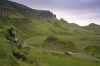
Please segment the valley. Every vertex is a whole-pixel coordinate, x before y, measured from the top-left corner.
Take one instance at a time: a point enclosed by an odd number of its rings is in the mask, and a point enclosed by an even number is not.
[[[0,0],[0,66],[37,66],[35,65],[44,66],[100,66],[100,30],[100,25],[99,25],[92,23],[87,26],[80,26],[76,24],[67,22],[67,21],[62,18],[61,19],[57,19],[55,14],[52,12],[45,10],[40,10],[32,9],[28,7],[21,4],[17,3],[7,0]],[[65,51],[71,52],[72,53],[71,57],[70,55],[65,55]]]

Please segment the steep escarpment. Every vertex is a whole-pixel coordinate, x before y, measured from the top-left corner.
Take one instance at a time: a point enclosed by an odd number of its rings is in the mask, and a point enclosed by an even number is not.
[[[19,16],[24,17],[30,18],[28,17],[33,18],[56,18],[56,17],[52,12],[43,10],[38,10],[32,9],[28,7],[21,4],[20,4],[6,0],[1,0],[0,3],[0,16],[2,17],[6,17],[4,16],[9,17],[13,16],[19,17],[17,16],[21,17]],[[1,4],[4,3],[6,4]],[[11,17],[13,18],[15,17]],[[14,14],[15,14],[16,15],[14,15]]]
[[[95,28],[94,27],[95,25],[88,26],[84,27],[79,26],[76,24],[71,24],[69,23],[65,20],[64,19],[58,20],[55,15],[51,12],[47,10],[40,10],[32,9],[24,5],[13,2],[6,0],[0,0],[0,66],[34,66],[35,62],[38,63],[38,55],[39,57],[39,62],[40,66],[51,66],[52,63],[52,66],[64,66],[72,64],[71,66],[78,66],[83,65],[81,64],[79,64],[80,60],[76,58],[76,59],[73,59],[73,57],[68,58],[68,55],[67,57],[59,56],[55,54],[50,53],[41,51],[38,51],[32,48],[32,49],[27,47],[25,48],[20,47],[22,43],[26,41],[25,40],[31,45],[33,45],[41,47],[41,46],[47,49],[63,51],[72,51],[79,52],[77,51],[83,52],[87,51],[87,53],[89,52],[95,56],[100,57],[100,52],[94,52],[94,50],[99,50],[100,38],[99,28],[92,29],[91,27]],[[91,66],[92,63],[93,65],[94,66],[95,66],[95,64],[98,66],[100,65],[93,62],[89,61],[89,63],[87,61],[83,60],[81,60],[81,62],[85,62],[83,64],[85,66]],[[73,64],[74,61],[75,63],[77,59],[77,64]],[[89,48],[91,49],[86,49]],[[36,61],[35,59],[36,56]],[[68,63],[65,62],[67,61]],[[17,35],[16,33],[17,31]],[[96,44],[96,48],[95,46]],[[90,62],[91,64],[89,64]],[[11,28],[12,27],[14,28]],[[94,31],[95,30],[97,31]],[[30,39],[31,38],[33,39]]]

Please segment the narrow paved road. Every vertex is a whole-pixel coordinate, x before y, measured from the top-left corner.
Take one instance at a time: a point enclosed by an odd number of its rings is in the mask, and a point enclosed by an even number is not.
[[[27,47],[33,48],[38,50],[46,51],[46,52],[52,52],[52,53],[61,54],[61,55],[66,55],[65,52],[61,52],[61,51],[46,50],[47,49],[41,48],[41,47],[31,46],[31,45],[29,45],[27,43],[29,39],[32,39],[30,38],[24,41],[24,43],[23,43],[23,47],[26,47],[27,46]],[[100,62],[100,59],[97,58],[92,56],[88,55],[84,53],[72,53],[72,52],[70,52],[71,53],[71,56],[76,57],[76,58],[83,58],[89,60]],[[33,38],[33,37],[32,37]]]
[[[100,63],[100,59],[97,58],[90,55],[84,54],[86,53],[73,53],[72,55],[73,57],[82,58],[89,60],[96,61],[98,62],[99,61]]]

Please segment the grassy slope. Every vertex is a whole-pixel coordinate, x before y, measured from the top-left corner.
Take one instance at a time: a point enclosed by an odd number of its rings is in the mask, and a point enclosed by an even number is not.
[[[0,47],[2,47],[4,50],[5,48],[8,50],[3,51],[1,52],[4,52],[9,51],[8,52],[7,55],[9,55],[13,58],[5,58],[9,60],[9,59],[12,60],[14,59],[15,60],[14,63],[15,61],[17,62],[13,64],[17,64],[16,63],[21,65],[23,66],[25,64],[27,66],[31,64],[25,63],[24,63],[21,61],[14,58],[11,54],[11,50],[8,51],[9,48],[10,45],[9,44],[10,44],[8,40],[7,42],[6,38],[5,40],[6,30],[12,26],[15,27],[16,31],[17,29],[17,34],[18,38],[22,41],[28,38],[34,36],[32,37],[37,36],[36,38],[29,41],[29,42],[33,44],[34,43],[35,45],[39,45],[37,44],[41,45],[41,41],[45,40],[48,34],[49,35],[53,35],[59,37],[61,39],[66,41],[67,40],[72,40],[77,46],[78,48],[79,46],[79,50],[80,48],[82,52],[84,47],[85,48],[87,45],[93,45],[93,43],[97,44],[96,43],[95,39],[92,44],[92,42],[93,41],[89,40],[94,38],[90,37],[91,38],[87,40],[88,39],[84,39],[84,37],[85,38],[83,34],[83,36],[73,35],[74,32],[72,32],[72,28],[73,27],[69,27],[71,30],[70,30],[71,32],[70,32],[65,35],[66,34],[62,35],[62,34],[58,32],[62,32],[66,30],[58,30],[59,26],[58,28],[58,25],[57,28],[54,28],[55,26],[52,28],[51,26],[51,28],[56,30],[58,31],[54,32],[51,30],[50,31],[50,27],[52,24],[51,24],[47,21],[43,19],[44,20],[33,19],[32,22],[25,24],[21,25],[17,25],[16,23],[16,25],[11,21],[13,20],[9,20],[5,21],[8,23],[5,24],[1,23],[3,28],[1,28],[1,38],[2,36],[5,37],[0,40],[1,42],[4,46],[3,47],[1,46]],[[49,54],[47,54],[48,59],[47,57],[48,62],[44,61],[44,57],[45,57],[43,53],[41,55],[42,61],[41,59],[40,63],[45,65],[48,66],[52,63],[53,64],[55,65],[53,66],[58,66],[58,65],[60,66],[60,64],[65,64],[67,65],[71,63],[71,62],[67,64],[68,63],[64,62],[67,59],[69,59],[69,61],[74,61],[75,62],[76,62],[74,58],[70,58],[70,59],[66,57],[66,58],[66,59],[64,60],[63,58],[65,58],[65,57],[62,58],[61,58],[58,56],[49,56]],[[99,64],[89,61],[87,63],[85,61],[85,60],[80,61],[82,60],[78,59],[77,58],[77,63],[79,61],[82,62],[83,62],[84,66],[85,64],[86,63],[87,66],[89,66],[91,63],[93,66],[95,65],[99,65]],[[54,61],[52,60],[56,59],[58,60],[54,60],[58,63],[58,62],[62,62],[59,64],[57,64],[50,61]],[[37,53],[34,52],[29,54],[33,54],[33,55]],[[6,62],[7,64],[8,65],[12,65],[7,63],[9,63],[10,62]],[[61,59],[61,61],[57,61],[59,60],[57,59]],[[8,45],[8,47],[7,48],[5,47],[4,47],[5,46],[7,46]],[[75,65],[79,65],[81,64],[76,63],[78,64]],[[83,39],[85,40],[84,41],[83,43]],[[12,63],[14,62],[12,61],[11,61]],[[1,62],[2,64],[4,63],[2,62]],[[74,66],[74,65],[70,65],[73,66]],[[47,25],[49,26],[46,26]],[[81,32],[80,33],[81,35]],[[56,33],[58,34],[55,34]],[[40,35],[42,36],[39,36]],[[34,56],[33,57],[34,59]]]
[[[0,39],[0,66],[33,66],[33,64],[31,64],[24,62],[21,61],[16,59],[13,55],[12,57],[12,47],[10,42],[5,38],[7,29],[13,27],[15,28],[17,32],[17,36],[20,40],[22,42],[26,39],[31,37],[38,36],[36,37],[31,40],[30,39],[30,43],[40,46],[38,45],[41,45],[41,41],[43,41],[47,36],[48,35],[53,35],[58,37],[61,38],[61,39],[66,41],[67,40],[71,40],[76,44],[79,49],[82,47],[81,51],[83,51],[83,47],[84,48],[88,45],[92,45],[94,44],[98,46],[99,46],[99,41],[96,41],[100,39],[97,34],[97,36],[96,37],[93,31],[84,29],[79,27],[68,25],[70,24],[57,20],[52,21],[47,19],[43,19],[33,18],[29,20],[27,20],[26,16],[22,14],[19,12],[17,12],[17,8],[16,10],[15,6],[11,5],[7,2],[4,2],[5,4],[6,5],[2,4],[0,5],[0,9],[7,10],[9,11],[5,14],[10,14],[9,17],[9,19],[4,20],[0,20],[0,37],[3,37],[1,38]],[[86,60],[80,59],[69,57],[62,56],[56,55],[49,53],[37,51],[32,49],[30,52],[30,56],[27,56],[31,58],[29,59],[30,61],[32,57],[33,61],[35,56],[36,57],[38,54],[40,61],[38,62],[42,65],[40,66],[51,66],[52,63],[52,66],[59,66],[63,65],[64,66],[64,65],[73,66],[79,65],[79,66],[83,65],[81,66],[98,66],[100,65],[99,63],[95,63],[90,61],[87,62]],[[23,7],[22,5],[18,7],[26,8],[25,6]],[[17,21],[13,21],[16,19],[17,17]],[[78,63],[81,62],[82,62],[82,64]],[[25,18],[25,20],[22,19]],[[89,36],[93,35],[92,36],[92,37]],[[10,9],[11,11],[8,10]],[[88,37],[90,38],[85,38]],[[5,0],[1,0],[3,1]],[[84,39],[84,43],[83,41]],[[6,7],[7,6],[9,7]],[[40,35],[42,36],[39,36]],[[93,40],[95,41],[92,41]]]
[[[66,65],[71,66],[79,66],[77,65],[82,66],[99,66],[100,64],[100,63],[97,63],[90,61],[82,59],[80,59],[68,56],[64,56],[51,53],[47,53],[47,52],[40,51],[33,49],[30,51],[30,55],[28,55],[31,59],[31,60],[35,58],[37,56],[38,56],[39,64],[41,66],[68,66]]]
[[[55,36],[65,41],[70,41],[70,40],[74,42],[74,43],[77,47],[79,49],[78,52],[85,52],[84,48],[85,48],[89,45],[91,45],[100,46],[100,45],[97,44],[96,41],[86,40],[84,40],[84,43],[82,38],[84,38],[82,36],[78,36],[68,35],[60,35],[58,34],[56,35]],[[29,39],[28,43],[31,45],[38,46],[42,46],[43,42],[48,36],[48,35],[44,36],[37,36],[30,39]],[[71,47],[70,49],[72,49]],[[56,48],[56,47],[55,46],[55,48]],[[67,51],[67,48],[66,49]]]

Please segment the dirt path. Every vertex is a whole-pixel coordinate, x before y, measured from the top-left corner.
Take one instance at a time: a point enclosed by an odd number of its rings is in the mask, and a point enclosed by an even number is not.
[[[91,56],[84,53],[72,53],[72,52],[70,52],[71,54],[70,56],[72,56],[77,58],[83,58],[89,60],[100,62],[100,59],[96,58],[96,57]],[[40,47],[33,46],[29,45],[27,43],[28,40],[32,38],[30,38],[24,41],[23,46],[25,47],[26,45],[27,47],[33,48],[38,50],[46,51],[46,52],[52,52],[52,53],[61,54],[61,55],[66,55],[65,52],[61,52],[61,51],[48,50]],[[32,37],[33,38],[33,37]]]

